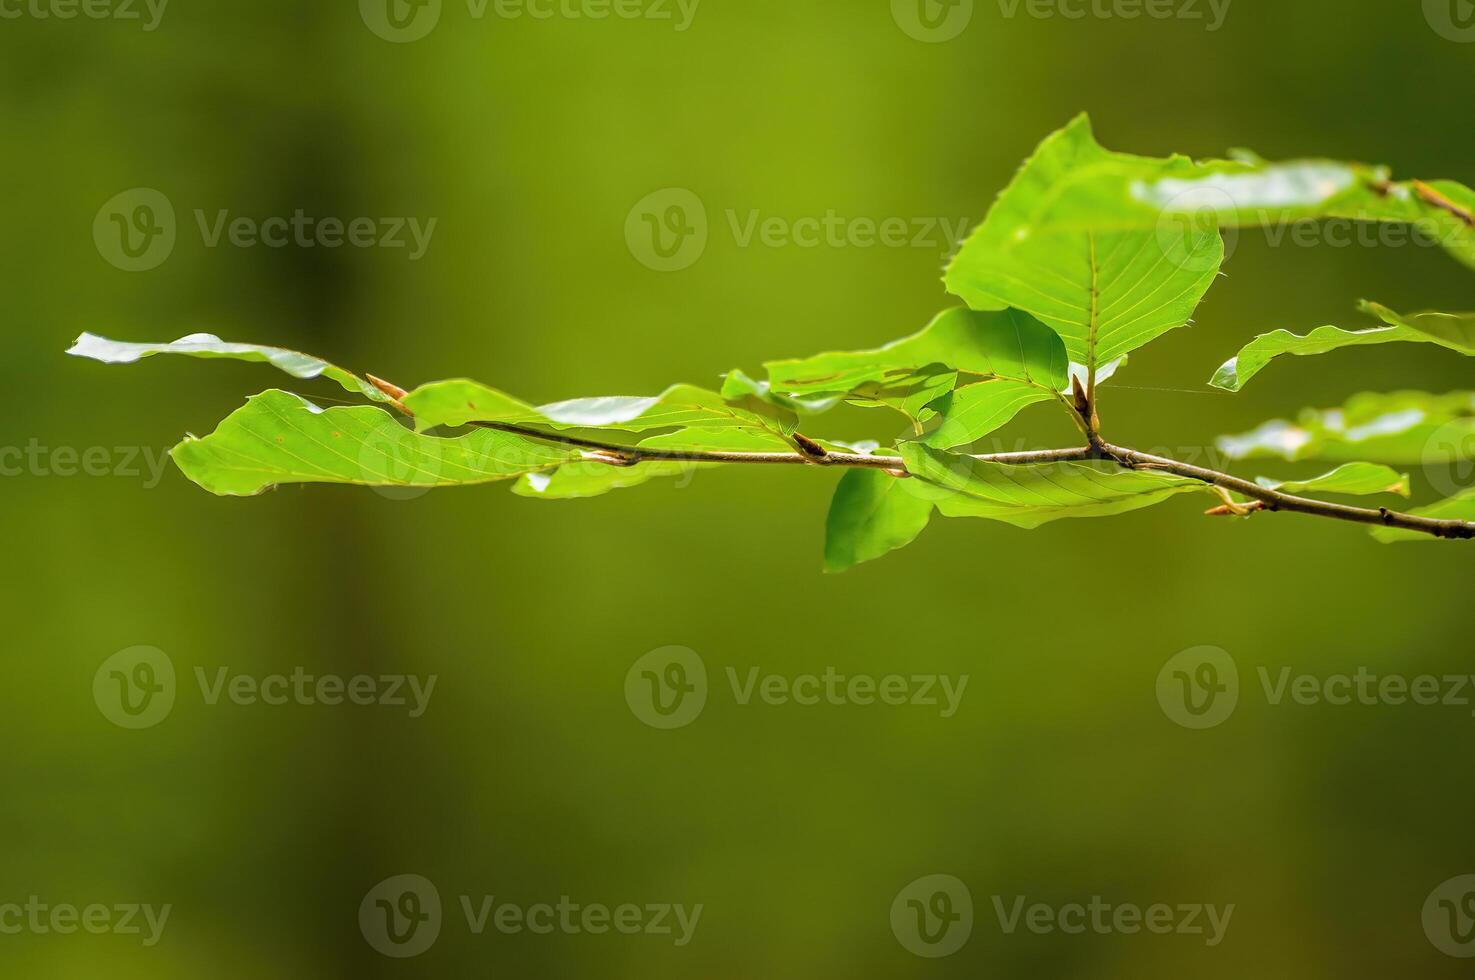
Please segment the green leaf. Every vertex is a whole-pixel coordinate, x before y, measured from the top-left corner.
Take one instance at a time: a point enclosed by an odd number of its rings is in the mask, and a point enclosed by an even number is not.
[[[274,347],[226,342],[211,334],[196,333],[167,344],[132,343],[115,341],[85,332],[66,353],[110,364],[127,364],[160,353],[180,354],[198,358],[218,358],[267,363],[292,376],[301,379],[329,378],[351,392],[363,395],[374,401],[385,403],[390,399],[370,383],[354,374],[323,360],[296,351]]]
[[[513,487],[514,493],[526,497],[548,500],[578,499],[598,496],[613,490],[637,486],[661,478],[687,479],[697,471],[725,465],[718,463],[700,463],[692,461],[648,461],[629,468],[582,460],[564,463],[550,472],[531,472],[521,477]],[[637,443],[640,448],[672,450],[778,452],[791,451],[792,447],[776,435],[732,428],[715,430],[691,429],[649,437]]]
[[[1427,312],[1403,316],[1381,305],[1364,301],[1359,308],[1382,319],[1387,326],[1352,330],[1331,326],[1322,326],[1305,335],[1297,335],[1283,329],[1257,336],[1234,357],[1220,367],[1210,382],[1212,386],[1230,391],[1237,391],[1274,359],[1283,355],[1309,356],[1322,354],[1348,347],[1399,342],[1433,343],[1467,355],[1475,355],[1475,314],[1454,314]]]
[[[1408,511],[1409,515],[1444,520],[1475,521],[1475,487],[1436,503]],[[1385,543],[1413,541],[1434,541],[1439,539],[1429,534],[1397,528],[1375,527],[1371,532],[1374,538]]]
[[[385,410],[374,406],[335,407],[323,410],[292,393],[270,389],[250,399],[204,438],[189,438],[172,449],[173,460],[190,480],[217,495],[247,496],[287,483],[335,483],[390,487],[436,487],[485,483],[549,469],[574,458],[570,450],[529,441],[503,432],[480,430],[455,439],[436,438],[411,431]]]
[[[1094,141],[1088,121],[1084,116],[1046,139],[1024,166],[950,264],[945,277],[947,288],[977,310],[1013,307],[1029,312],[1062,336],[1071,360],[1092,370],[1186,323],[1217,275],[1223,259],[1223,242],[1213,222],[1160,229],[1148,221],[1145,230],[1124,230],[1092,221],[1064,224],[1044,222],[1042,216],[1057,212],[1074,213],[1075,205],[1061,205],[1084,174],[1105,173],[1122,166],[1141,167],[1143,159],[1105,151]],[[1138,205],[1140,211],[1153,215],[1153,209]]]
[[[1465,265],[1475,268],[1475,191],[1452,181],[1391,181],[1388,168],[1317,158],[1270,163],[1245,150],[1232,154],[1233,159],[1196,162],[1184,156],[1150,158],[1103,151],[1091,140],[1089,120],[1082,115],[1052,137],[1074,152],[1070,166],[1061,168],[1047,192],[1035,196],[1023,227],[1031,233],[1096,230],[1156,230],[1168,235],[1176,224],[1215,222],[1221,227],[1283,226],[1297,221],[1337,218],[1366,222],[1409,224],[1417,227]]]
[[[1394,465],[1438,465],[1475,459],[1475,392],[1456,392],[1439,395],[1413,391],[1389,393],[1360,393],[1336,409],[1306,409],[1296,422],[1273,420],[1250,432],[1218,439],[1217,446],[1232,459],[1276,457],[1291,460],[1314,459],[1341,461],[1366,460]]]
[[[429,383],[409,393],[403,400],[422,430],[442,425],[457,427],[476,421],[548,426],[557,429],[601,429],[636,432],[667,428],[747,428],[792,432],[798,426],[792,411],[762,402],[739,408],[720,394],[689,385],[675,385],[655,397],[600,397],[571,400],[537,407],[481,383],[462,379]]]
[[[1390,493],[1406,497],[1410,495],[1409,477],[1383,465],[1365,462],[1355,462],[1342,465],[1332,471],[1313,478],[1301,480],[1278,481],[1263,477],[1256,478],[1256,482],[1265,488],[1295,494],[1313,492],[1359,495]]]
[[[860,563],[881,557],[912,542],[928,524],[933,506],[928,496],[912,492],[911,480],[894,477],[882,471],[870,469],[853,469],[846,472],[837,485],[826,522],[825,571],[831,573],[842,572]]]
[[[1037,320],[1016,310],[980,312],[955,307],[941,313],[917,333],[875,349],[846,352],[830,352],[803,359],[772,361],[765,365],[772,389],[789,394],[848,393],[868,382],[882,382],[932,366],[982,378],[1002,378],[1035,383],[1054,393],[1068,384],[1066,351],[1059,337]]]
[[[1389,325],[1410,330],[1421,335],[1429,341],[1467,355],[1475,355],[1475,313],[1449,313],[1429,311],[1404,315],[1396,312],[1380,304],[1364,300],[1358,305],[1361,311],[1376,316]]]
[[[1203,482],[1152,471],[1128,471],[1109,464],[1071,462],[1019,465],[1004,464],[943,452],[913,442],[901,445],[901,453],[911,474],[943,490],[934,502],[939,512],[950,517],[978,517],[999,520],[1024,528],[1034,528],[1056,519],[1116,515],[1156,504],[1180,493],[1206,490]]]
[[[868,408],[887,407],[902,413],[919,425],[936,416],[936,412],[930,406],[948,394],[957,386],[959,375],[951,371],[928,373],[924,371],[905,376],[894,382],[877,381],[864,383],[846,395],[846,401],[852,405]]]
[[[1056,398],[1068,383],[1069,362],[1062,339],[1042,323],[1017,309],[981,312],[958,308],[943,312],[920,332],[876,349],[847,352],[831,352],[804,359],[771,362],[765,365],[772,389],[794,395],[823,393],[871,399],[898,409],[921,422],[940,412],[944,423],[926,441],[943,449],[972,442],[1006,423],[1027,405]],[[946,398],[954,383],[962,386]]]
[[[940,416],[941,424],[921,441],[934,448],[949,449],[970,444],[1003,426],[1017,415],[1024,407],[1053,398],[1055,393],[1044,393],[1040,387],[1006,380],[997,380],[966,385],[948,393],[929,407]]]
[[[778,429],[787,435],[797,430],[797,416],[819,414],[830,410],[840,401],[837,397],[817,397],[809,398],[795,397],[773,390],[769,382],[754,380],[739,368],[725,374],[721,394],[724,399],[760,415],[772,416],[779,424]]]

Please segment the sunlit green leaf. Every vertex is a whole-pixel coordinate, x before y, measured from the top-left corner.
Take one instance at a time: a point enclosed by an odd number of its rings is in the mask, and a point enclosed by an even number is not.
[[[1375,302],[1363,301],[1359,305],[1359,309],[1377,317],[1389,325],[1408,329],[1424,336],[1432,342],[1467,355],[1475,355],[1475,312],[1451,313],[1429,311],[1410,314],[1401,314]]]
[[[821,354],[810,358],[769,362],[765,365],[773,389],[791,394],[848,392],[867,382],[883,381],[900,374],[909,374],[931,365],[982,378],[1006,378],[1036,383],[1051,391],[1060,391],[1067,382],[1067,360],[1061,339],[1037,320],[1016,310],[980,312],[959,308],[943,311],[918,333],[875,349]]]
[[[1365,462],[1354,462],[1342,465],[1332,471],[1310,479],[1280,481],[1262,477],[1255,479],[1258,484],[1268,489],[1294,494],[1313,492],[1359,495],[1390,493],[1407,497],[1410,493],[1409,477],[1383,465]]]
[[[1054,393],[1044,393],[1040,387],[1006,380],[993,380],[961,386],[933,403],[930,408],[941,418],[938,427],[921,440],[927,445],[941,449],[948,449],[969,444],[1006,424],[1026,406],[1052,398]]]
[[[948,289],[977,310],[1015,307],[1030,312],[1062,336],[1071,360],[1090,369],[1117,358],[1168,331],[1186,324],[1216,276],[1223,258],[1223,242],[1213,222],[1160,228],[1150,223],[1145,230],[1119,230],[1093,222],[1046,227],[1040,218],[1053,210],[1082,174],[1104,172],[1138,159],[1108,152],[1095,143],[1088,121],[1083,117],[1045,140],[1007,188],[949,266],[945,279]]]
[[[85,332],[66,353],[110,364],[127,364],[161,353],[185,355],[198,358],[216,358],[267,363],[298,379],[330,378],[347,390],[378,402],[387,402],[389,398],[367,381],[348,371],[316,357],[283,348],[226,342],[211,334],[197,333],[166,344],[132,343],[115,341]]]
[[[475,421],[499,422],[546,426],[558,429],[587,428],[635,432],[669,428],[696,427],[707,429],[727,428],[780,429],[792,432],[797,423],[791,412],[762,402],[749,408],[735,405],[718,393],[688,385],[675,385],[655,397],[602,397],[578,399],[536,407],[503,392],[470,380],[449,380],[422,385],[402,399],[422,430],[442,425],[456,427]]]
[[[910,473],[942,490],[934,501],[937,510],[948,517],[980,517],[999,520],[1024,528],[1034,528],[1055,519],[1116,515],[1153,505],[1180,493],[1207,489],[1203,482],[1152,471],[1127,471],[1110,464],[1069,462],[1021,465],[1003,464],[940,451],[915,443],[906,443],[900,448]]]
[[[878,470],[852,468],[838,482],[826,523],[825,568],[827,572],[841,572],[859,563],[875,559],[912,542],[928,524],[932,510],[932,502],[927,495],[911,492],[910,480],[898,478]]]
[[[171,455],[183,473],[206,490],[219,495],[246,496],[287,483],[335,483],[390,487],[440,487],[490,482],[548,469],[574,458],[569,450],[486,429],[453,439],[434,438],[410,430],[389,413],[375,406],[336,407],[323,410],[289,392],[270,390],[254,397],[224,420],[213,433],[200,439],[191,437],[174,448]]]
[[[546,500],[576,499],[598,496],[613,490],[637,486],[658,479],[673,478],[679,481],[689,480],[697,471],[719,467],[725,464],[688,461],[650,461],[627,467],[615,466],[600,462],[576,460],[562,464],[550,472],[530,472],[519,479],[512,489],[517,495]],[[691,429],[649,437],[640,441],[637,447],[650,449],[756,452],[789,452],[793,448],[776,435],[750,430],[728,428],[715,430]]]
[[[1321,326],[1304,335],[1297,335],[1283,329],[1258,336],[1242,349],[1237,356],[1220,367],[1210,382],[1212,386],[1231,391],[1237,391],[1274,359],[1283,355],[1319,355],[1347,347],[1398,342],[1434,343],[1467,355],[1475,355],[1475,313],[1452,314],[1428,312],[1403,316],[1379,304],[1364,302],[1359,308],[1380,318],[1386,326],[1349,330],[1334,326]]]
[[[1335,462],[1363,460],[1394,465],[1437,465],[1475,459],[1475,392],[1459,392],[1437,395],[1420,392],[1359,393],[1337,409],[1305,409],[1296,422],[1273,420],[1250,432],[1218,439],[1217,446],[1232,459],[1277,457],[1290,460],[1317,459]]]
[[[981,311],[955,309],[943,312],[918,333],[876,349],[827,353],[808,358],[770,362],[766,365],[772,389],[792,395],[841,394],[853,401],[868,400],[896,408],[920,423],[940,412],[948,417],[928,442],[946,448],[971,442],[1009,421],[1019,410],[1032,403],[1054,399],[1068,383],[1068,360],[1062,339],[1042,323],[1019,310]],[[968,392],[939,402],[956,385]]]
[[[1222,227],[1285,226],[1298,221],[1337,218],[1357,221],[1413,225],[1468,267],[1475,264],[1475,191],[1452,181],[1392,181],[1388,168],[1318,158],[1270,163],[1245,150],[1232,155],[1233,159],[1196,161],[1183,156],[1152,158],[1102,151],[1090,139],[1090,122],[1082,115],[1057,134],[1079,155],[1057,173],[1047,193],[1037,195],[1022,227],[1037,235],[1060,231],[1157,230],[1167,233],[1176,223],[1214,221]]]
[[[959,375],[952,371],[933,373],[921,372],[906,375],[895,381],[877,381],[861,384],[846,396],[846,402],[859,407],[888,407],[901,413],[918,423],[928,421],[938,413],[930,406],[957,387]]]

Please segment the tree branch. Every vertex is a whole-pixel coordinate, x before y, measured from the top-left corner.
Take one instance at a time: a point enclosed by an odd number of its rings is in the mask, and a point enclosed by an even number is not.
[[[1369,509],[1316,500],[1277,491],[1239,477],[1100,441],[1099,430],[1089,433],[1093,445],[1077,448],[974,455],[969,458],[1008,466],[1074,461],[1105,460],[1129,470],[1154,470],[1196,480],[1225,491],[1234,492],[1258,502],[1261,510],[1301,513],[1343,521],[1406,530],[1449,539],[1475,539],[1475,522],[1436,519],[1394,512],[1385,508]],[[900,457],[828,452],[805,436],[802,443],[811,448],[806,452],[742,452],[652,449],[571,436],[511,423],[472,421],[469,425],[584,450],[588,460],[618,466],[632,466],[657,461],[728,464],[789,465],[881,469],[903,479],[911,475]],[[368,379],[388,395],[393,406],[406,416],[414,417],[402,401],[406,391],[370,375]],[[1077,400],[1086,395],[1076,383]],[[1227,505],[1223,512],[1236,512]]]
[[[1235,492],[1260,502],[1263,510],[1295,512],[1345,521],[1426,533],[1440,538],[1459,539],[1475,538],[1475,522],[1436,519],[1394,512],[1384,508],[1371,509],[1354,507],[1297,496],[1266,488],[1256,483],[1226,474],[1162,457],[1103,443],[1100,450],[1104,457],[1130,470],[1151,469],[1201,481],[1224,490]]]
[[[616,444],[546,432],[517,424],[473,421],[467,424],[590,451],[610,457],[596,460],[614,465],[631,466],[644,462],[667,461],[707,463],[778,465],[794,464],[849,468],[872,468],[890,471],[899,476],[910,476],[901,457],[832,452],[821,449],[820,453],[756,452],[685,450],[663,450]],[[1078,449],[1057,449],[974,456],[980,460],[1014,465],[1091,459],[1091,451],[1085,447]]]

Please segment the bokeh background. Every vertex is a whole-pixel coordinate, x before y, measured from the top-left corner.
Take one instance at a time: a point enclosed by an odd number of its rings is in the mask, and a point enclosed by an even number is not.
[[[1467,975],[1426,936],[1420,910],[1437,884],[1473,870],[1470,706],[1271,705],[1255,673],[1471,673],[1468,547],[1376,544],[1358,528],[1290,516],[1206,521],[1196,498],[1111,520],[1062,522],[1029,533],[991,522],[940,520],[911,548],[842,576],[820,575],[823,522],[835,475],[800,469],[710,472],[579,503],[540,503],[489,486],[399,499],[356,488],[296,487],[248,500],[211,498],[176,473],[64,477],[33,465],[4,478],[9,682],[1,685],[0,902],[172,904],[158,944],[122,935],[0,934],[0,970],[25,977],[839,976],[1300,977]],[[957,37],[929,44],[884,0],[703,0],[684,31],[673,20],[507,17],[447,0],[434,29],[408,44],[386,41],[354,3],[173,1],[158,21],[44,17],[16,3],[0,21],[5,336],[0,446],[58,448],[161,451],[268,386],[339,395],[256,366],[163,359],[118,369],[61,356],[79,331],[157,341],[200,330],[311,351],[406,384],[468,374],[539,400],[645,392],[779,357],[876,344],[912,331],[949,303],[938,280],[949,242],[919,247],[743,247],[728,216],[977,219],[1039,139],[1084,108],[1106,146],[1145,153],[1321,155],[1396,164],[1399,175],[1475,180],[1468,121],[1474,46],[1436,30],[1438,4],[1233,0],[1218,31],[1204,19],[1040,18],[981,0]],[[1473,274],[1429,247],[1298,247],[1246,232],[1196,322],[1141,351],[1101,404],[1116,442],[1181,450],[1356,391],[1471,387],[1471,363],[1438,349],[1380,347],[1274,367],[1245,395],[1209,393],[1205,380],[1243,341],[1268,328],[1354,322],[1360,296],[1405,309],[1475,307]],[[515,902],[703,904],[691,943],[667,936],[471,934],[459,896]],[[968,675],[962,708],[737,704],[724,671]],[[429,709],[206,704],[193,673],[437,674]],[[438,219],[429,250],[205,247],[196,212]],[[1233,903],[1227,937],[1005,933],[992,902]],[[446,910],[439,941],[414,960],[381,957],[359,931],[358,904],[378,881],[411,872],[435,882]],[[945,960],[914,957],[892,934],[890,904],[910,881],[940,872],[967,884],[976,910],[971,940]],[[625,674],[641,655],[674,644],[698,652],[713,683],[702,716],[679,731],[650,728],[626,704]],[[126,731],[103,717],[91,693],[99,664],[136,644],[164,650],[180,675],[176,706],[158,726]],[[1179,650],[1219,646],[1239,665],[1240,704],[1221,726],[1195,732],[1167,718],[1156,697],[1158,671]],[[156,188],[178,211],[177,246],[156,269],[122,272],[93,244],[93,218],[115,193]],[[666,187],[692,191],[710,218],[707,248],[689,268],[659,273],[628,248],[624,228],[636,202]],[[1058,444],[1070,430],[1039,408],[1001,435],[1010,446]],[[881,417],[856,413],[823,434],[861,435]]]

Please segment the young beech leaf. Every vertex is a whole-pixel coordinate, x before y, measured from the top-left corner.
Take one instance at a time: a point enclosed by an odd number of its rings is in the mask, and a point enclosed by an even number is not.
[[[403,400],[421,430],[443,425],[457,427],[475,421],[541,425],[561,429],[606,429],[635,432],[667,428],[698,427],[706,429],[733,427],[793,432],[798,421],[789,409],[749,399],[741,406],[714,392],[688,385],[675,385],[655,397],[600,397],[571,400],[538,407],[472,380],[451,380],[426,384],[409,393]]]
[[[1354,495],[1369,495],[1387,493],[1408,497],[1410,493],[1409,477],[1383,465],[1365,462],[1351,462],[1338,467],[1332,471],[1310,479],[1279,481],[1259,476],[1255,482],[1266,488],[1294,494],[1314,492]]]
[[[1035,318],[1019,310],[979,311],[957,308],[942,312],[920,332],[876,349],[827,353],[804,359],[769,362],[766,367],[772,389],[794,395],[825,393],[873,399],[896,407],[919,421],[940,413],[944,423],[925,441],[942,449],[970,443],[1006,423],[1028,404],[1055,399],[1068,383],[1069,359],[1061,337]]]
[[[1208,489],[1201,481],[1150,471],[1127,471],[1107,464],[1066,462],[1023,465],[1002,464],[940,451],[913,442],[902,445],[901,452],[911,474],[941,489],[933,501],[938,511],[948,517],[980,517],[1003,521],[1024,528],[1034,528],[1056,519],[1116,515],[1153,505],[1180,493]]]
[[[797,416],[820,414],[833,408],[840,400],[834,397],[795,397],[774,390],[768,382],[755,380],[740,369],[734,369],[724,376],[721,395],[731,403],[777,420],[781,431],[787,434],[797,431]]]
[[[1316,158],[1272,163],[1242,150],[1231,159],[1196,162],[1186,157],[1151,158],[1101,151],[1090,138],[1090,122],[1082,115],[1057,134],[1082,150],[1081,164],[1062,172],[1032,210],[1028,227],[1032,233],[1092,230],[1166,230],[1178,221],[1215,222],[1221,227],[1273,226],[1282,230],[1292,222],[1333,218],[1410,225],[1466,265],[1475,266],[1475,191],[1452,181],[1391,181],[1388,168]]]
[[[156,354],[180,354],[198,358],[218,358],[267,363],[298,379],[330,378],[347,390],[381,403],[389,401],[388,397],[367,381],[348,371],[323,360],[296,351],[274,347],[226,342],[211,334],[196,333],[167,344],[132,343],[115,341],[84,332],[66,353],[110,364],[128,364]]]
[[[871,408],[888,407],[903,414],[919,425],[935,417],[937,413],[931,406],[954,389],[959,381],[959,373],[952,371],[930,373],[925,369],[891,381],[880,381],[863,383],[845,397],[847,402],[858,407]]]
[[[1071,360],[1093,370],[1186,323],[1216,277],[1223,259],[1223,242],[1214,222],[1147,223],[1142,230],[1124,230],[1088,222],[1061,228],[1042,226],[1040,216],[1050,212],[1063,188],[1080,175],[1141,159],[1104,151],[1095,141],[1085,116],[1045,140],[995,202],[983,224],[972,233],[946,271],[946,287],[979,311],[1012,307],[1030,312],[1062,336]]]
[[[1350,330],[1334,326],[1321,326],[1304,335],[1297,335],[1283,329],[1257,336],[1234,357],[1220,367],[1209,383],[1213,386],[1230,391],[1238,391],[1275,358],[1285,355],[1307,356],[1323,354],[1346,347],[1400,342],[1433,343],[1466,355],[1475,355],[1475,314],[1467,313],[1454,314],[1427,312],[1403,316],[1381,305],[1364,301],[1359,308],[1382,319],[1384,326]]]
[[[930,494],[915,492],[914,481],[898,478],[879,470],[854,469],[847,472],[838,483],[827,517],[825,547],[825,572],[842,572],[860,563],[881,557],[912,542],[928,524],[933,506]]]
[[[1336,409],[1305,409],[1297,422],[1273,420],[1246,434],[1220,437],[1216,444],[1231,460],[1274,457],[1290,460],[1317,459],[1335,462],[1365,460],[1394,465],[1424,464],[1437,465],[1475,459],[1475,392],[1456,392],[1440,395],[1409,391],[1389,393],[1360,393]]]
[[[628,467],[613,466],[605,463],[581,460],[564,463],[550,472],[530,472],[521,477],[513,487],[513,492],[521,496],[547,500],[577,499],[602,495],[613,490],[637,486],[661,478],[689,479],[698,470],[720,467],[724,464],[686,461],[651,461]],[[777,435],[753,430],[729,429],[690,429],[648,437],[638,442],[639,447],[651,449],[760,452],[788,452],[793,448]]]
[[[217,495],[246,496],[286,483],[336,483],[388,487],[439,487],[484,483],[547,470],[575,458],[574,452],[559,446],[542,444],[497,431],[481,430],[453,439],[435,438],[412,431],[383,409],[373,406],[318,408],[297,395],[274,389],[252,397],[223,421],[212,435],[184,440],[171,451],[173,459],[187,478]]]

